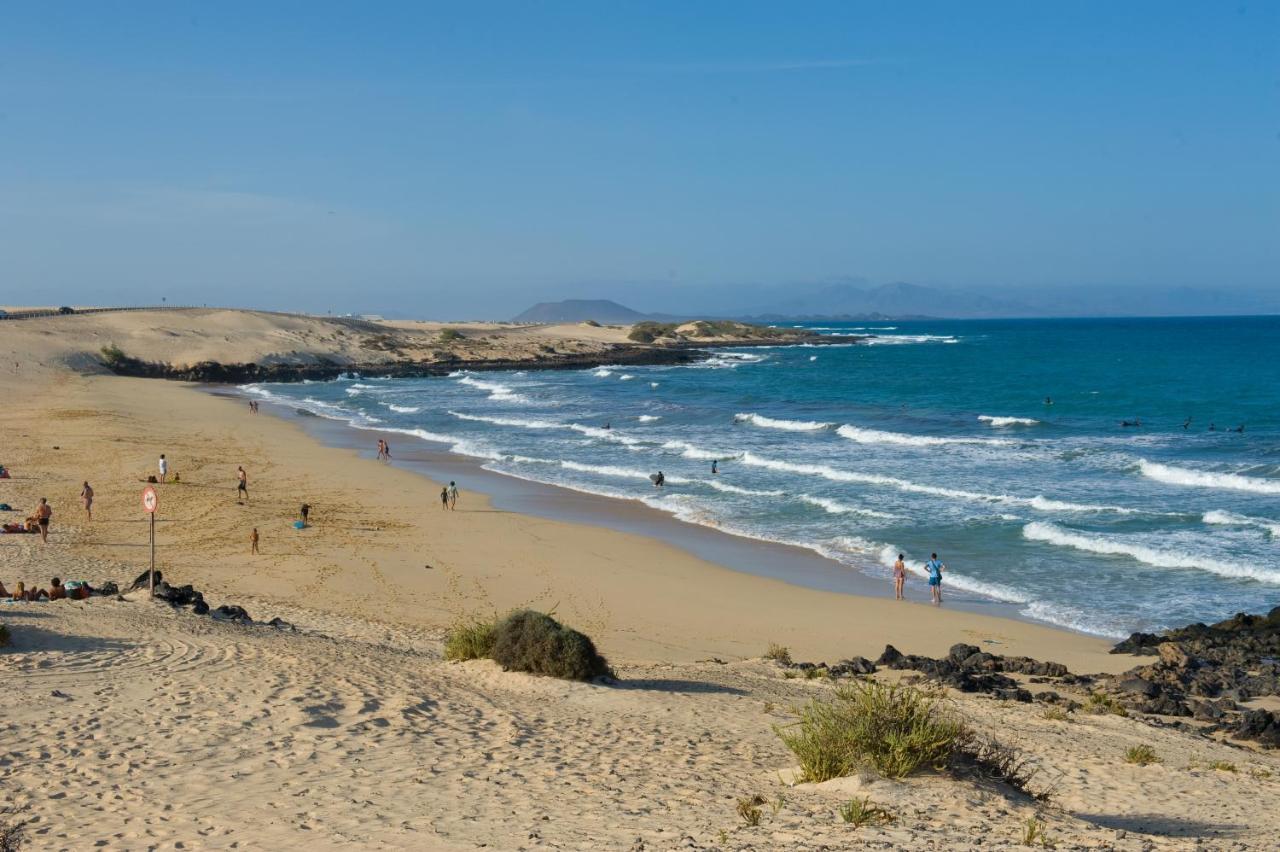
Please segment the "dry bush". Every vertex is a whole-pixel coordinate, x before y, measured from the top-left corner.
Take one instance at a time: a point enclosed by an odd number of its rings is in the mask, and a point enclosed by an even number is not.
[[[505,669],[574,680],[588,680],[602,676],[613,676],[606,659],[599,654],[591,640],[582,633],[562,625],[548,615],[530,610],[520,610],[509,615],[494,627],[490,657]]]

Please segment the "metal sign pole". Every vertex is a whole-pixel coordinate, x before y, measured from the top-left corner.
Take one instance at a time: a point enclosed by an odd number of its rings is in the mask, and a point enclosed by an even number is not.
[[[155,514],[153,511],[150,515],[150,561],[149,584],[149,597],[154,597],[155,573]]]

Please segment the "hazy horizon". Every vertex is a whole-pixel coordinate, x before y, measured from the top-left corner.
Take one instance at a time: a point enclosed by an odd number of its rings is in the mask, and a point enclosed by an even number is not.
[[[182,303],[413,316],[507,318],[541,300],[608,298],[643,312],[745,314],[789,304],[857,303],[851,292],[905,282],[945,294],[939,304],[1015,307],[1050,315],[1280,312],[1280,6],[1073,3],[1069,8],[996,2],[977,6],[816,3],[797,8],[759,4],[384,4],[379,6],[140,3],[11,8],[0,36],[0,303]]]

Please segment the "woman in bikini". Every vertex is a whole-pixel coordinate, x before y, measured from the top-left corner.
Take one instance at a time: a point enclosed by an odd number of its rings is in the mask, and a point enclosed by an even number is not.
[[[900,553],[893,567],[893,573],[895,593],[895,599],[899,600],[903,600],[903,591],[906,573],[906,569],[904,559],[904,555]]]

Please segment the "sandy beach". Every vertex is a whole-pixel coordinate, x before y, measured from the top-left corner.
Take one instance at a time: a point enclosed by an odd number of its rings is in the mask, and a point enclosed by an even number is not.
[[[796,787],[785,783],[793,761],[773,732],[793,705],[831,686],[792,678],[759,657],[771,641],[788,646],[798,661],[874,657],[889,643],[908,653],[941,656],[956,642],[1063,663],[1073,672],[1120,672],[1136,664],[1100,639],[978,613],[820,591],[734,570],[643,535],[497,510],[483,494],[465,490],[456,512],[440,510],[439,482],[347,449],[323,446],[294,424],[189,385],[104,375],[92,354],[112,342],[148,359],[267,360],[311,345],[308,357],[325,354],[325,329],[319,320],[137,314],[0,323],[1,462],[14,474],[0,485],[0,499],[25,512],[46,496],[55,512],[48,545],[35,536],[0,536],[0,582],[47,582],[50,577],[128,584],[147,564],[146,526],[138,495],[162,452],[181,481],[159,485],[158,563],[167,580],[200,588],[212,604],[239,603],[259,622],[281,616],[297,631],[222,624],[131,594],[124,600],[0,605],[13,645],[0,652],[11,687],[1,699],[4,797],[25,815],[33,848],[589,848],[833,848],[855,837],[834,813],[855,791],[896,806],[899,821],[855,836],[883,848],[969,848],[1018,845],[1019,822],[1038,811],[1063,848],[1270,848],[1280,819],[1260,804],[1276,794],[1280,758],[1111,715],[1066,723],[1041,718],[1038,706],[956,696],[975,727],[1011,734],[1056,782],[1049,808],[933,775],[897,782],[852,779]],[[443,663],[440,642],[450,624],[526,606],[547,611],[593,637],[621,675],[617,687],[567,683],[502,672],[490,662]],[[736,799],[756,793],[779,805],[760,827],[746,827],[733,812]],[[1122,762],[1124,747],[1152,743],[1164,763],[1140,768]],[[97,492],[91,523],[77,499],[84,480]],[[236,500],[236,466],[248,473],[249,500]],[[312,505],[310,528],[292,528],[303,502]],[[249,555],[249,536],[257,527],[262,553]],[[1238,772],[1207,769],[1212,761],[1230,761]],[[514,329],[521,341],[551,333]]]

